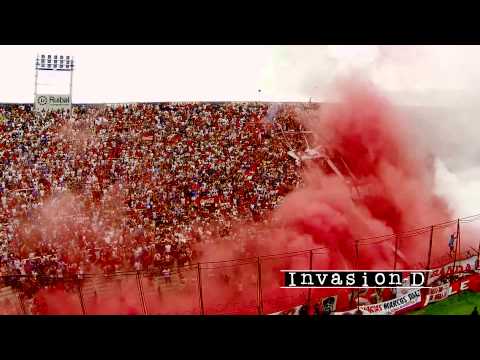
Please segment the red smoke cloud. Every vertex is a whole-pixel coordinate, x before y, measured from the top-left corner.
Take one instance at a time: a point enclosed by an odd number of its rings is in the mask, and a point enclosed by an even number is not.
[[[340,154],[358,180],[360,196],[352,200],[352,189],[340,178],[335,175],[327,175],[315,166],[309,166],[304,173],[305,186],[289,194],[274,214],[273,226],[265,231],[259,239],[252,236],[245,241],[250,254],[263,255],[313,248],[323,248],[313,256],[313,267],[319,269],[385,269],[394,267],[395,238],[391,236],[369,245],[359,245],[358,254],[360,259],[356,260],[355,239],[405,232],[417,228],[446,221],[452,217],[446,202],[434,194],[434,179],[433,156],[423,144],[415,129],[415,125],[405,118],[369,83],[354,81],[343,81],[338,88],[342,97],[339,104],[325,106],[316,113],[300,113],[299,117],[303,124],[314,133],[316,139],[322,139],[317,145],[323,145]],[[262,287],[264,312],[279,310],[280,299],[305,296],[305,291],[279,289],[282,282],[280,269],[306,269],[309,265],[308,253],[278,259],[262,259]],[[427,259],[429,235],[427,231],[413,236],[403,236],[399,242],[399,254],[396,260],[396,268],[412,268],[420,261],[425,267]],[[203,261],[234,257],[229,246],[225,244],[225,248],[212,248],[203,251]],[[448,234],[443,231],[435,233],[432,259],[445,253]],[[226,300],[230,294],[229,288],[218,285],[215,296]],[[248,283],[249,271],[238,274],[236,281]],[[315,290],[317,296],[325,291]],[[454,227],[447,230],[454,233]]]
[[[451,218],[451,213],[446,202],[434,194],[434,178],[433,157],[423,145],[412,124],[393,108],[390,103],[369,84],[355,81],[341,83],[340,89],[343,96],[339,104],[324,106],[318,113],[299,114],[300,121],[315,134],[317,139],[327,139],[318,143],[341,154],[359,182],[360,197],[340,178],[335,175],[326,175],[317,166],[309,167],[303,175],[305,186],[289,194],[274,215],[274,230],[256,244],[256,253],[261,255],[273,252],[299,250],[311,247],[325,247],[340,253],[351,263],[355,239],[397,233],[441,222]],[[206,252],[205,260],[220,259],[214,250]],[[410,248],[413,256],[417,246],[413,243],[403,247]]]

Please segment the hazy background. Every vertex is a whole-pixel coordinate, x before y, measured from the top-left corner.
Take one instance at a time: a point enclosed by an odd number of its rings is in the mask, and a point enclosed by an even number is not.
[[[471,92],[479,86],[480,70],[477,64],[480,57],[480,46],[297,46],[60,46],[0,46],[0,102],[32,102],[34,88],[34,60],[37,54],[62,54],[74,56],[76,64],[74,76],[74,101],[79,102],[168,101],[188,100],[218,101],[225,100],[303,101],[310,99],[320,101],[329,97],[329,84],[336,78],[354,70],[360,72],[385,91],[395,96],[397,101],[413,105],[445,105],[476,101]]]

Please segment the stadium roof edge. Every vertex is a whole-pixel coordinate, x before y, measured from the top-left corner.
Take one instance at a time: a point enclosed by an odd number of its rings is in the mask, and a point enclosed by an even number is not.
[[[237,104],[272,104],[303,105],[334,105],[339,103],[329,102],[313,101],[309,102],[279,101],[257,101],[251,100],[253,101],[161,101],[153,102],[147,101],[125,102],[102,102],[80,103],[73,103],[72,106],[94,106],[121,105],[144,104],[226,104],[230,103]],[[405,109],[448,109],[453,108],[448,106],[418,105],[394,105],[394,107],[399,107]],[[11,105],[27,105],[32,106],[35,104],[31,102],[0,102],[0,106]]]
[[[236,104],[255,103],[261,103],[268,104],[272,103],[281,104],[321,104],[325,102],[309,102],[279,101],[257,101],[251,100],[253,101],[159,101],[155,102],[149,101],[123,102],[99,102],[77,103],[73,103],[73,105],[101,105],[136,104],[190,104],[194,103],[201,104],[227,104],[232,103]],[[33,105],[33,102],[0,102],[0,105]]]

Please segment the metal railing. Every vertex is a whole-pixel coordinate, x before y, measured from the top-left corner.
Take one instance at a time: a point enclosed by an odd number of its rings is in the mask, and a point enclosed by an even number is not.
[[[332,249],[325,247],[246,258],[199,263],[177,268],[172,272],[146,271],[119,272],[111,274],[87,274],[61,278],[38,275],[36,277],[21,275],[3,276],[1,280],[8,286],[0,290],[0,314],[32,314],[36,313],[63,314],[266,314],[284,310],[302,304],[310,305],[324,295],[324,289],[280,289],[282,281],[280,270],[295,268],[300,269],[321,269],[340,270],[337,263],[331,263]],[[454,267],[462,258],[480,255],[480,230],[480,222],[475,225],[480,215],[475,215],[401,233],[353,240],[351,246],[354,262],[342,265],[345,269],[352,268],[373,269],[377,266],[398,269],[408,264],[410,268],[426,270],[441,267],[452,262]],[[46,284],[33,299],[29,291],[32,280]],[[456,234],[455,248],[450,252],[448,241],[451,234]]]

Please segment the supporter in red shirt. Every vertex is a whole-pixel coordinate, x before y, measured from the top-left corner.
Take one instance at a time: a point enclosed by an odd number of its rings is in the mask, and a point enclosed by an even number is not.
[[[24,111],[14,106],[0,110],[6,121],[2,122],[3,135],[0,139],[0,158],[8,161],[0,176],[0,187],[7,190],[5,206],[0,203],[0,217],[12,225],[0,239],[0,243],[16,236],[13,230],[23,223],[26,212],[44,231],[40,239],[56,244],[48,253],[30,234],[31,245],[44,263],[44,272],[56,269],[58,260],[46,260],[63,248],[70,254],[79,255],[86,269],[112,265],[111,257],[102,258],[85,247],[95,241],[101,247],[114,249],[120,236],[122,240],[119,263],[126,263],[129,271],[133,265],[132,256],[135,241],[142,241],[147,245],[166,233],[185,232],[184,227],[198,220],[204,224],[251,218],[253,212],[256,221],[260,221],[266,212],[279,205],[282,196],[299,182],[298,173],[281,139],[274,134],[275,126],[267,137],[261,121],[266,113],[266,107],[247,104],[138,104],[126,107],[75,108],[72,117],[58,114],[47,114],[36,116],[32,111]],[[81,246],[67,247],[55,240],[55,231],[66,231]],[[52,201],[66,194],[74,196],[68,202],[74,205],[71,209],[62,208],[50,209]],[[278,114],[276,121],[287,129],[297,126],[290,114]],[[27,256],[10,242],[10,261]],[[12,191],[27,189],[28,197],[11,196]],[[177,256],[184,256],[189,262],[192,252],[177,251]],[[69,232],[76,227],[86,230],[85,235]],[[221,227],[220,236],[229,237],[228,227]],[[147,266],[153,262],[151,254],[145,256],[144,261]],[[289,139],[300,148],[303,143],[301,139]],[[154,134],[154,140],[145,141],[145,135]],[[59,223],[66,225],[66,230],[58,230]],[[145,231],[146,235],[139,238],[138,233]],[[150,235],[150,223],[155,224]],[[17,132],[21,123],[23,132]]]

